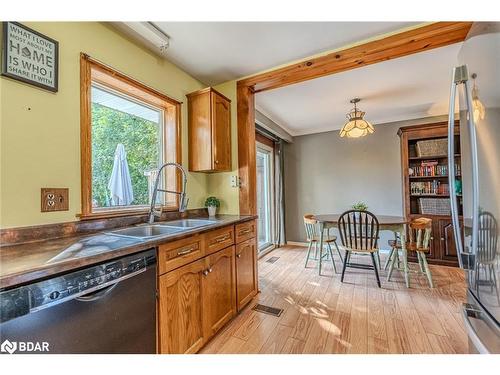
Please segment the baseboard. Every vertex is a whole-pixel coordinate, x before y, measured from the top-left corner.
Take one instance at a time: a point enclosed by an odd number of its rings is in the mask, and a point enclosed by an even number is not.
[[[308,245],[308,243],[306,242],[287,241],[286,240],[286,245],[298,246],[307,247]]]

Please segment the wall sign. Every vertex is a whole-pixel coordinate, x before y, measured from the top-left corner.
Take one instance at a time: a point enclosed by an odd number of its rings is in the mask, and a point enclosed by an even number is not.
[[[55,92],[58,92],[58,42],[31,29],[17,22],[3,22],[2,55],[2,75],[8,77],[42,88]]]

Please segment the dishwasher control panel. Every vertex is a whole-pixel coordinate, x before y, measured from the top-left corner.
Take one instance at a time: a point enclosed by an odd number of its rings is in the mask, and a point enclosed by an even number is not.
[[[73,272],[12,289],[0,291],[0,323],[43,309],[68,300],[89,295],[111,286],[123,280],[145,271],[149,265],[156,262],[156,250],[151,250],[128,256]]]

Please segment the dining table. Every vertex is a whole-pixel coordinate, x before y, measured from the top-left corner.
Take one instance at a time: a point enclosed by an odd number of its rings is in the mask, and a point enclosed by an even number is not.
[[[400,238],[401,242],[401,247],[403,268],[399,270],[403,271],[406,287],[410,288],[410,281],[408,260],[407,256],[406,241],[407,226],[409,221],[408,219],[402,216],[380,215],[376,215],[379,225],[379,229],[391,231],[395,234],[395,238]],[[324,231],[327,227],[338,226],[338,221],[342,214],[319,214],[314,216],[319,225],[319,248],[323,250]],[[389,281],[392,273],[392,267],[387,276],[387,280]],[[395,250],[393,256],[398,257],[398,252]]]

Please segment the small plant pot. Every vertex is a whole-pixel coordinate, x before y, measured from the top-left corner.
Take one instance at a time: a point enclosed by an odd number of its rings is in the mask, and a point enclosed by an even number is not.
[[[209,216],[212,217],[216,215],[217,207],[215,206],[209,206],[207,207]]]

